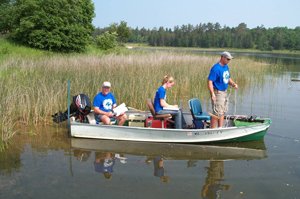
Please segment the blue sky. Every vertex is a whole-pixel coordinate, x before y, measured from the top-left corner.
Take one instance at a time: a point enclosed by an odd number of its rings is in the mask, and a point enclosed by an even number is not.
[[[102,28],[108,26],[113,23],[120,23],[120,21],[126,21],[128,26],[134,28],[139,27],[151,28],[162,26],[166,28],[174,28],[177,24],[178,26],[189,24],[195,25],[209,22],[214,23],[218,22],[222,26],[236,27],[241,23],[246,23],[248,28],[254,28],[262,25],[267,28],[278,27],[283,27],[294,28],[300,25],[300,0],[212,0],[93,0],[95,7],[95,12],[96,16],[93,21],[94,26]]]

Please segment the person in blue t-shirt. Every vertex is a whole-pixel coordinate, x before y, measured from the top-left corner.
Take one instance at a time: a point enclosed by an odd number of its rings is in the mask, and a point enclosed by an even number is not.
[[[115,159],[116,159],[114,154],[110,152],[95,152],[95,155],[94,168],[96,172],[103,173],[104,177],[107,179],[111,179],[113,171],[113,168],[115,164]]]
[[[230,85],[237,90],[238,86],[232,79],[231,80],[228,64],[233,57],[232,57],[230,53],[225,51],[221,55],[219,62],[214,65],[211,69],[208,78],[208,88],[211,95],[212,107],[214,116],[211,119],[211,128],[221,127],[223,126],[224,118],[224,114],[227,112],[228,108],[227,89],[229,84]]]
[[[101,90],[94,98],[93,102],[95,117],[96,121],[99,122],[101,121],[102,123],[107,125],[111,123],[111,118],[114,118],[115,116],[113,112],[113,108],[117,107],[116,101],[114,95],[110,92],[111,84],[112,83],[105,81],[107,82],[103,82]],[[126,114],[124,113],[116,117],[118,121],[118,125],[122,126],[125,122],[127,118]]]
[[[160,86],[156,92],[154,100],[154,107],[156,114],[170,114],[175,116],[175,128],[178,129],[182,129],[182,120],[183,122],[181,110],[178,107],[178,105],[171,105],[166,102],[166,90],[174,86],[175,82],[173,77],[168,75],[165,75],[162,81],[162,85]],[[176,110],[170,110],[171,109],[178,109]],[[169,111],[168,109],[166,108],[169,108]]]

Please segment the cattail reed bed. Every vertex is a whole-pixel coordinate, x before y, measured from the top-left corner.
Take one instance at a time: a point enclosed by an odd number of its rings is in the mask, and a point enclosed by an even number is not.
[[[16,131],[17,128],[26,125],[35,125],[35,126],[52,124],[51,115],[59,110],[64,111],[67,107],[67,80],[71,80],[71,95],[82,93],[87,94],[92,100],[104,80],[112,82],[112,91],[115,95],[119,103],[124,102],[129,106],[144,110],[146,109],[145,102],[147,98],[153,98],[154,94],[160,83],[163,76],[169,74],[175,77],[176,84],[172,89],[168,91],[168,101],[172,103],[178,103],[182,101],[184,106],[190,97],[197,97],[207,102],[209,98],[207,88],[207,76],[211,67],[220,58],[217,56],[205,56],[167,52],[149,52],[147,53],[138,53],[123,55],[112,54],[99,56],[95,55],[78,55],[44,54],[40,56],[8,56],[0,62],[1,91],[0,114],[2,140],[4,141],[10,138]],[[230,63],[232,76],[240,85],[241,91],[250,83],[252,78],[263,73],[266,69],[267,64],[244,58],[240,59],[236,59]]]

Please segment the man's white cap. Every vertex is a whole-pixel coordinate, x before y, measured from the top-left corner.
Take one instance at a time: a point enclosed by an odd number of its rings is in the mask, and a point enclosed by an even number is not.
[[[107,81],[105,81],[104,83],[103,81],[102,87],[111,87],[111,83]]]
[[[221,56],[225,57],[229,59],[233,59],[235,57],[231,56],[231,54],[229,52],[225,51],[221,53]]]

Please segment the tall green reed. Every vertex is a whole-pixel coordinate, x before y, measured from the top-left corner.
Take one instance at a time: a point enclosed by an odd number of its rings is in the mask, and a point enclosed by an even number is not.
[[[90,55],[74,54],[70,55],[56,54],[42,54],[38,56],[8,56],[2,60],[0,68],[1,86],[0,103],[2,140],[6,140],[14,134],[17,127],[24,125],[46,125],[51,123],[51,115],[59,110],[64,111],[67,107],[67,98],[66,94],[67,80],[71,80],[71,95],[82,93],[87,94],[92,100],[97,93],[103,81],[110,81],[112,84],[112,91],[115,95],[119,103],[124,102],[128,105],[136,108],[146,110],[145,102],[147,98],[153,98],[156,90],[160,85],[164,75],[169,74],[175,77],[175,86],[168,91],[168,101],[171,103],[179,103],[181,100],[186,108],[188,98],[197,97],[204,100],[204,103],[208,103],[207,78],[211,66],[218,61],[219,56],[207,56],[167,52],[154,52],[144,53],[130,53],[126,54]],[[243,58],[241,59],[236,59],[230,64],[232,77],[239,83],[241,90],[253,82],[251,79],[257,79],[257,75],[265,73],[267,64],[253,61],[249,59]]]

